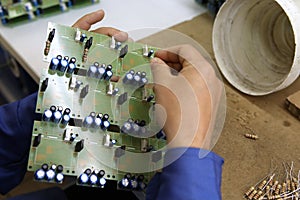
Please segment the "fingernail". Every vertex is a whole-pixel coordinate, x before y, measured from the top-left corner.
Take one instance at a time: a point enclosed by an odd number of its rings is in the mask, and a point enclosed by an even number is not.
[[[155,57],[151,59],[151,63],[156,64],[162,64],[163,63],[162,60],[156,57]]]

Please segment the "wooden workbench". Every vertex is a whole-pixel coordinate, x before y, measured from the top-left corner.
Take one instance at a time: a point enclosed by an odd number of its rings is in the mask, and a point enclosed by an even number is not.
[[[224,200],[239,200],[243,199],[243,194],[250,186],[254,185],[272,170],[277,167],[276,173],[281,178],[286,176],[282,163],[285,162],[289,163],[294,162],[295,170],[296,175],[300,169],[299,155],[300,151],[298,145],[300,141],[300,121],[291,115],[287,110],[285,106],[285,99],[300,89],[300,79],[298,78],[294,83],[284,90],[265,96],[249,96],[242,93],[230,85],[224,78],[225,87],[227,98],[227,110],[225,123],[223,131],[213,151],[217,153],[224,158],[225,162],[223,167],[222,188],[222,195]],[[214,58],[212,46],[212,30],[214,19],[208,14],[203,14],[191,20],[175,26],[171,29],[185,33],[200,43],[211,55]],[[251,140],[244,137],[244,133],[254,133],[259,136],[259,140]]]

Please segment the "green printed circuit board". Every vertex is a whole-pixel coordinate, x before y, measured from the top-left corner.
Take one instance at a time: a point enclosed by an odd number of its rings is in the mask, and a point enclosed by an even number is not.
[[[73,8],[77,8],[93,4],[101,2],[98,0],[42,0],[0,0],[0,16],[2,24],[6,25],[7,24],[14,24],[21,23],[25,21],[29,21],[37,19],[42,16],[54,15],[60,12],[65,12]]]
[[[118,41],[112,37],[49,22],[43,60],[47,64],[41,75],[36,110],[41,119],[34,122],[27,170],[34,172],[35,180],[45,182],[61,183],[65,176],[76,176],[76,184],[85,186],[98,187],[104,187],[107,181],[117,182],[117,189],[144,190],[153,175],[163,167],[163,159],[166,146],[165,136],[156,122],[155,113],[155,94],[153,90],[153,81],[149,62],[157,48],[131,41]]]

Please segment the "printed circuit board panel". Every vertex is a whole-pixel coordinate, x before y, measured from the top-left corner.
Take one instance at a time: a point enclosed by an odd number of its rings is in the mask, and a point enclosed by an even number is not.
[[[155,94],[153,90],[153,79],[149,62],[158,48],[130,41],[118,41],[112,37],[49,22],[43,60],[47,64],[41,75],[36,110],[41,115],[41,119],[34,122],[31,145],[28,163],[28,170],[34,172],[36,180],[41,181],[61,183],[65,175],[77,177],[77,185],[97,187],[104,187],[107,180],[116,181],[119,189],[144,190],[154,173],[163,167],[163,160],[166,143],[164,134],[156,121],[155,112]]]

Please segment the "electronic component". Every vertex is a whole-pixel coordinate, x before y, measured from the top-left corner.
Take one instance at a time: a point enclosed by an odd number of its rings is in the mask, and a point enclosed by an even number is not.
[[[87,55],[89,50],[92,45],[93,41],[93,37],[90,37],[86,42],[84,48],[84,50],[82,58],[82,62],[86,62],[87,58]]]
[[[119,42],[107,36],[73,27],[64,26],[49,22],[47,36],[52,30],[56,30],[52,43],[51,50],[42,59],[49,64],[42,72],[38,97],[36,105],[36,112],[42,114],[41,119],[33,121],[32,138],[28,160],[28,171],[36,171],[35,180],[61,183],[65,176],[76,176],[78,180],[75,184],[93,187],[105,187],[107,180],[118,182],[127,177],[128,185],[117,188],[129,190],[144,190],[148,182],[155,173],[155,170],[164,167],[161,161],[165,153],[161,150],[166,144],[165,139],[156,135],[157,124],[151,108],[155,99],[153,88],[146,83],[153,81],[152,72],[149,66],[150,58],[142,53],[143,44],[135,43],[131,41]],[[137,163],[127,161],[132,154],[145,154],[142,161]],[[128,175],[128,170],[122,166],[145,169],[144,173]],[[148,53],[157,49],[148,45]],[[38,163],[48,163],[49,166],[40,167]],[[54,163],[58,163],[65,168],[58,171],[58,165]]]
[[[88,93],[89,89],[89,85],[87,85],[83,87],[80,93],[80,97],[81,99],[85,98]]]
[[[42,92],[46,92],[44,91],[46,90],[48,86],[48,82],[49,78],[47,78],[43,80],[42,83],[40,91]]]
[[[128,45],[126,44],[120,51],[119,58],[124,58],[125,56],[128,52]]]
[[[30,0],[15,1],[7,0],[2,0],[0,3],[0,14],[1,20],[4,25],[8,24],[12,24],[16,25],[20,24],[20,22],[37,20],[41,16],[46,16],[57,15],[57,11],[64,12],[68,11],[74,7],[80,7],[100,2],[99,0],[95,0],[89,1],[91,0],[72,1],[68,0],[52,1]]]
[[[84,147],[84,139],[82,139],[76,143],[75,148],[75,152],[80,152]]]
[[[50,49],[51,43],[53,40],[55,33],[55,29],[52,29],[48,36],[48,38],[46,42],[46,45],[44,51],[44,55],[48,55]]]

